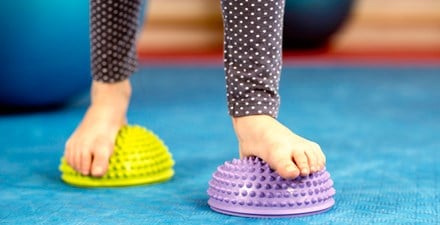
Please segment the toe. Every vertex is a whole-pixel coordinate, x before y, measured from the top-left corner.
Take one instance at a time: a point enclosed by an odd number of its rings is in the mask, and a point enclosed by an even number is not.
[[[108,166],[108,158],[106,155],[102,154],[96,154],[95,156],[94,154],[93,160],[91,172],[92,176],[99,177],[103,176],[107,170]]]
[[[292,161],[291,159],[290,159],[285,162],[280,164],[276,170],[279,175],[284,178],[288,179],[292,179],[298,177],[300,173],[299,169],[296,166]]]
[[[293,152],[293,157],[295,162],[297,166],[300,170],[300,175],[302,176],[306,176],[310,174],[310,170],[309,165],[308,158],[304,151],[297,150]]]
[[[88,175],[90,174],[91,162],[91,153],[88,151],[82,153],[81,160],[80,172],[84,175]]]
[[[78,148],[74,148],[72,152],[73,162],[73,167],[76,171],[80,172],[81,166],[81,154],[82,156],[80,149]]]
[[[307,157],[310,170],[311,173],[314,173],[318,171],[319,169],[318,157],[313,149],[308,149],[305,153],[305,154]]]
[[[313,147],[316,156],[317,158],[317,160],[318,170],[322,170],[325,166],[325,160],[326,162],[325,156],[322,150],[321,151],[321,147],[318,144],[314,143],[314,149]]]
[[[271,168],[272,168],[282,177],[288,179],[292,179],[297,177],[300,175],[300,171],[296,165],[294,163],[291,156],[287,154],[277,154],[275,150],[275,154],[271,155],[271,156],[268,162]]]
[[[92,176],[99,177],[103,176],[106,172],[107,171],[112,150],[112,145],[106,144],[98,144],[100,145],[95,145],[93,157],[91,167],[91,172]]]

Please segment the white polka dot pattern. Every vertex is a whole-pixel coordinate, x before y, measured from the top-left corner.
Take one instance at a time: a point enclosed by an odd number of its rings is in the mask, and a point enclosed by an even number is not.
[[[222,0],[222,9],[224,25],[224,58],[226,78],[226,84],[229,112],[231,116],[259,115],[264,114],[276,117],[278,113],[279,101],[278,87],[282,65],[282,35],[284,10],[285,0]]]
[[[91,26],[90,30],[91,40],[91,55],[93,80],[111,83],[121,81],[128,78],[136,69],[137,64],[136,49],[135,43],[136,39],[136,32],[138,25],[138,19],[141,7],[141,0],[90,0]]]

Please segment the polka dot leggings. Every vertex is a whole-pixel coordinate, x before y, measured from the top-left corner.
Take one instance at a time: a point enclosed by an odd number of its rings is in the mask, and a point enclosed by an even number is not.
[[[121,81],[127,79],[136,69],[137,64],[136,49],[135,45],[137,29],[139,25],[138,18],[140,14],[141,4],[141,0],[90,0],[90,11],[91,58],[93,79],[99,81],[110,83]]]
[[[280,100],[278,91],[282,61],[282,31],[285,0],[221,0],[224,29],[224,58],[229,115],[236,117],[251,115],[269,115],[273,117],[277,116]],[[125,80],[135,71],[137,61],[135,43],[142,0],[91,0],[91,20],[92,72],[94,80],[110,83]]]

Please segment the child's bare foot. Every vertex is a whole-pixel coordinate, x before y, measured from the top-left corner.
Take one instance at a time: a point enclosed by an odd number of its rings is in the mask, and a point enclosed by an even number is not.
[[[91,104],[79,125],[70,137],[66,143],[65,150],[65,158],[69,165],[79,172],[84,175],[103,176],[106,172],[108,168],[109,159],[113,151],[114,142],[117,134],[120,127],[127,123],[126,116],[131,94],[131,86],[129,81],[125,80],[114,84],[107,84],[94,81],[91,90]]]
[[[241,157],[254,156],[260,157],[265,161],[284,178],[294,178],[300,175],[305,176],[323,169],[325,165],[325,156],[318,144],[303,138],[295,134],[275,119],[266,115],[255,115],[253,116],[237,117],[233,118],[233,125],[238,138]]]

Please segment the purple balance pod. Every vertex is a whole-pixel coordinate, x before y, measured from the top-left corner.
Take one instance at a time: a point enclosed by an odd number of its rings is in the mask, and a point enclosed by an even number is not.
[[[290,217],[310,215],[320,213],[330,209],[335,203],[333,197],[336,193],[329,173],[325,170],[314,173],[306,177],[298,177],[294,179],[285,179],[281,177],[267,165],[261,158],[251,157],[240,160],[236,159],[229,161],[218,167],[209,184],[208,193],[209,197],[208,203],[212,209],[221,213],[238,216],[251,217]]]

